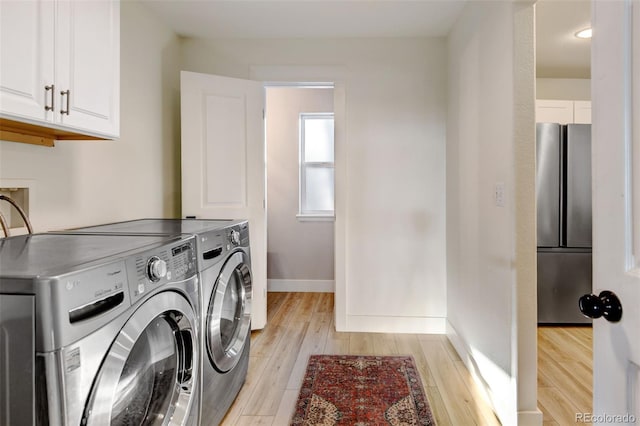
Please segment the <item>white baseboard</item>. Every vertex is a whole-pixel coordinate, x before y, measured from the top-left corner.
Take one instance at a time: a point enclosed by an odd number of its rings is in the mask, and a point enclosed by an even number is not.
[[[431,334],[444,334],[446,330],[446,319],[442,317],[408,317],[347,315],[344,330],[341,329],[337,331],[353,332],[396,333]]]
[[[543,413],[539,409],[536,411],[518,411],[518,426],[543,426]]]
[[[539,409],[535,411],[519,411],[515,413],[509,409],[508,400],[505,396],[509,385],[510,379],[506,377],[499,379],[493,378],[492,382],[498,389],[497,394],[493,392],[487,378],[482,378],[482,373],[478,369],[478,361],[474,357],[471,350],[468,348],[466,343],[451,323],[447,320],[446,327],[446,331],[447,337],[476,382],[482,390],[482,395],[487,403],[491,405],[500,421],[504,424],[516,424],[519,426],[542,426],[542,413]],[[511,401],[512,404],[517,404],[517,401]],[[512,419],[515,414],[516,419]]]
[[[333,293],[335,292],[335,280],[305,280],[283,279],[267,279],[267,288],[269,292],[310,292]]]

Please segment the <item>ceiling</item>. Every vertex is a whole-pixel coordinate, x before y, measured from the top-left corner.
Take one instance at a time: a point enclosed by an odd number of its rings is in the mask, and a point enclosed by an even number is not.
[[[140,0],[154,12],[181,36],[208,39],[231,38],[332,38],[355,37],[431,37],[446,36],[465,4],[465,0],[220,0]],[[536,21],[538,77],[575,78],[589,78],[590,42],[572,37],[575,32],[589,25],[590,19],[590,0],[538,0]]]
[[[293,0],[211,0],[205,1],[183,0],[141,0],[166,21],[179,34],[187,37],[210,38],[332,38],[355,37],[406,37],[445,36],[465,4],[464,0]]]
[[[537,76],[551,78],[590,78],[590,72],[591,44],[590,40],[579,39],[573,35],[578,31],[590,27],[591,17],[590,0],[539,0],[536,4],[536,48]]]

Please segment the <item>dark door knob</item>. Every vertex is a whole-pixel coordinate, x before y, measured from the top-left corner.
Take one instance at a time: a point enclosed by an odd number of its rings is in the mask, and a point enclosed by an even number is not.
[[[582,295],[579,300],[579,307],[581,312],[586,316],[595,319],[602,317],[611,322],[619,322],[622,316],[622,306],[618,297],[612,291],[602,291],[598,296],[591,294]]]

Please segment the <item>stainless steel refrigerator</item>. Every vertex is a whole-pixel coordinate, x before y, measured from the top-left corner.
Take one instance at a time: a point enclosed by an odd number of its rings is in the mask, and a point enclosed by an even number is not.
[[[579,324],[590,323],[591,319],[584,317],[578,309],[578,300],[581,295],[591,293],[592,283],[592,250],[591,179],[591,126],[587,124],[576,124],[562,125],[554,123],[537,123],[536,166],[537,238],[538,324]]]

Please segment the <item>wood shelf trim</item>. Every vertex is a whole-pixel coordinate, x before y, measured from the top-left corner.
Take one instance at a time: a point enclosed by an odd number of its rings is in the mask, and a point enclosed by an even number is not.
[[[101,137],[86,135],[81,133],[53,128],[40,125],[16,121],[4,118],[0,118],[0,140],[38,145],[42,146],[53,147],[56,140],[109,140],[111,139]]]
[[[32,135],[20,133],[17,133],[13,131],[2,128],[0,131],[0,140],[4,140],[8,141],[24,143],[37,145],[49,147],[54,147],[54,139],[41,136]]]

